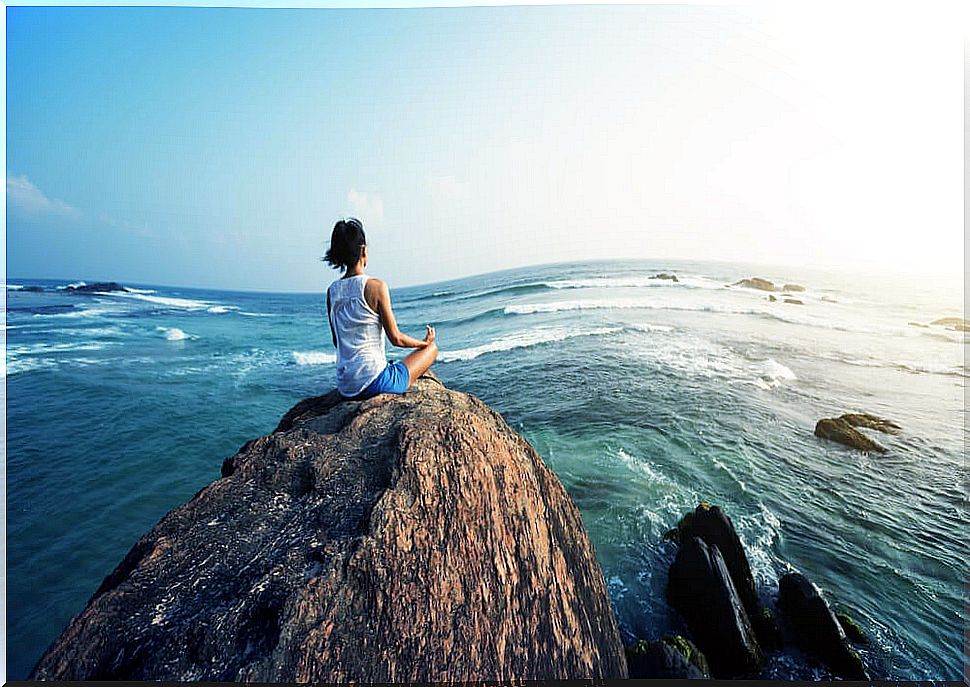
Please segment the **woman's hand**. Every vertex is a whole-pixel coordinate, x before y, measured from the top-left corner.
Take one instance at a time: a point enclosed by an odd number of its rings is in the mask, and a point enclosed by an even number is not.
[[[430,325],[426,325],[427,332],[424,341],[425,346],[430,345],[435,342],[436,338],[436,333],[434,328]]]

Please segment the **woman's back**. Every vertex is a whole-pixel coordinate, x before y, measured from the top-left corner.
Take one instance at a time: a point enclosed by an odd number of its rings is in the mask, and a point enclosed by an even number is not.
[[[380,318],[364,298],[364,287],[369,277],[363,274],[335,280],[328,289],[330,308],[329,314],[335,332],[337,355],[337,386],[343,396],[355,396],[362,392],[384,369],[387,364],[383,331]]]

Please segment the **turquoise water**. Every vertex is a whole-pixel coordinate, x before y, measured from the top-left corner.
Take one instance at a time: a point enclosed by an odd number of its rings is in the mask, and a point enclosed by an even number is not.
[[[944,316],[962,317],[962,282],[734,265],[667,261],[543,266],[391,291],[401,328],[417,336],[426,322],[437,325],[442,354],[434,369],[447,385],[476,395],[494,407],[537,448],[579,506],[604,570],[625,637],[657,637],[680,627],[664,601],[665,574],[675,550],[661,535],[701,499],[721,504],[738,526],[763,596],[773,597],[780,574],[798,568],[825,589],[832,604],[851,613],[876,642],[863,656],[874,676],[884,679],[960,679],[963,585],[968,575],[964,406],[966,335],[939,327],[915,327]],[[281,414],[299,399],[332,389],[334,368],[322,296],[329,274],[322,274],[319,294],[259,294],[133,285],[140,293],[78,296],[56,288],[67,283],[10,278],[6,295],[8,678],[21,679],[137,539],[165,513],[218,477],[222,460],[249,439],[272,430]],[[890,417],[904,427],[900,436],[875,438],[891,448],[887,455],[868,456],[815,438],[811,433],[818,418],[860,410]],[[763,292],[724,286],[748,275],[806,285],[801,305],[769,301]],[[764,677],[819,678],[826,674],[789,652],[771,660]],[[677,272],[679,283],[648,278],[659,271]],[[41,294],[17,287],[43,285]]]

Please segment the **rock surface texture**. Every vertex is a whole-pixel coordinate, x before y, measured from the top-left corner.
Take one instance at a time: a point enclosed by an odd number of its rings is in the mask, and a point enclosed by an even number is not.
[[[601,571],[575,505],[532,447],[479,399],[445,388],[432,376],[422,378],[403,396],[382,395],[362,402],[343,401],[335,393],[298,403],[271,434],[251,441],[223,464],[223,476],[168,514],[138,542],[39,661],[30,679],[315,682],[463,681],[484,680],[626,678],[624,651]]]

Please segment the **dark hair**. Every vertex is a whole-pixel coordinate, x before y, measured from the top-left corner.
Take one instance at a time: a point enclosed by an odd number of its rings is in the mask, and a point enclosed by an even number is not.
[[[347,269],[354,265],[360,258],[362,249],[366,242],[365,234],[362,223],[357,218],[348,218],[344,220],[339,220],[334,226],[331,237],[330,246],[323,259],[333,268],[342,268]]]

